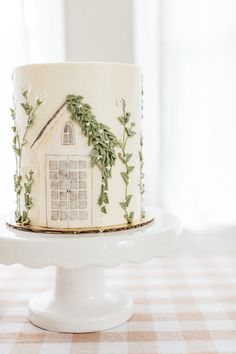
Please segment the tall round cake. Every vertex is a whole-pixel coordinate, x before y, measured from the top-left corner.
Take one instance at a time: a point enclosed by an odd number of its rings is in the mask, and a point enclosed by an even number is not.
[[[15,224],[38,228],[71,230],[99,228],[103,230],[142,223],[144,215],[142,204],[142,195],[144,190],[143,177],[142,139],[141,135],[142,99],[141,74],[139,68],[134,65],[113,63],[53,63],[49,64],[34,64],[17,67],[13,72],[14,94],[14,107],[11,111],[13,122],[13,146],[16,162],[16,171],[14,177],[16,199]]]

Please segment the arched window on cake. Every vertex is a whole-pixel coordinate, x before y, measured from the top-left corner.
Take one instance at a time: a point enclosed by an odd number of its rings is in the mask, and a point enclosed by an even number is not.
[[[62,130],[62,144],[65,145],[71,145],[75,144],[75,140],[74,129],[73,124],[70,122],[66,122],[63,127]]]

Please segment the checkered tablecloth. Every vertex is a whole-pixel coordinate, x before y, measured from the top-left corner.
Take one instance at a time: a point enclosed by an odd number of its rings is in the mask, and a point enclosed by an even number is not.
[[[141,265],[129,265],[107,270],[110,285],[127,288],[135,299],[134,315],[129,322],[111,330],[88,334],[62,334],[45,331],[32,325],[27,318],[27,302],[31,296],[52,285],[53,268],[29,269],[22,266],[0,266],[0,354],[113,354],[147,354],[160,353],[177,354],[236,353],[236,257],[173,257],[157,259]]]

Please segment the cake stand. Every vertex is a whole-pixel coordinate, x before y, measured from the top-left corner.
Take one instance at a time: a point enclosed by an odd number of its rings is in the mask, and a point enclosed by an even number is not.
[[[104,276],[105,269],[125,263],[139,263],[144,262],[154,257],[165,256],[172,251],[176,243],[176,238],[180,231],[180,226],[176,217],[169,213],[152,209],[152,214],[155,218],[155,222],[151,225],[129,230],[109,233],[76,235],[48,234],[43,234],[16,230],[8,228],[3,221],[0,227],[0,262],[6,265],[19,263],[29,267],[43,267],[52,265],[56,266],[55,284],[53,289],[34,296],[29,302],[29,319],[35,325],[51,331],[80,333],[98,331],[114,327],[126,321],[133,315],[133,302],[131,296],[121,289],[110,289],[106,284]]]

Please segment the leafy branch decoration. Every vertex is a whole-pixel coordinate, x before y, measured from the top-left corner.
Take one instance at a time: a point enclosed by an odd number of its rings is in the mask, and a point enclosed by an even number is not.
[[[109,204],[108,191],[108,181],[112,176],[112,167],[115,165],[116,157],[115,149],[118,145],[118,141],[114,134],[111,131],[109,127],[97,121],[95,116],[93,115],[91,106],[88,104],[83,102],[83,96],[69,95],[67,97],[67,109],[70,111],[72,120],[78,123],[81,128],[83,133],[88,139],[88,145],[93,147],[91,157],[92,162],[92,166],[97,165],[101,171],[102,177],[102,181],[100,193],[98,200],[98,203],[101,209],[102,213],[107,213],[107,205]]]
[[[139,153],[140,167],[140,183],[139,183],[141,199],[141,218],[145,218],[145,210],[143,204],[143,196],[145,192],[144,175],[144,166],[143,147],[143,136],[141,132],[140,137],[140,149]],[[141,119],[143,119],[143,96],[144,94],[143,89],[142,87],[141,93]],[[143,87],[143,79],[142,81],[142,85]]]
[[[24,198],[25,210],[23,210],[22,214],[22,218],[21,222],[24,224],[28,224],[30,222],[29,215],[29,211],[32,207],[33,203],[32,204],[31,190],[33,182],[33,175],[34,173],[31,169],[28,174],[25,175],[25,179],[26,181],[24,184]]]
[[[139,153],[140,165],[140,185],[139,183],[141,198],[141,217],[144,218],[145,216],[145,211],[142,204],[142,197],[145,192],[144,175],[143,169],[144,165],[143,153],[142,148],[143,150],[143,137],[141,133],[140,140],[140,149]]]
[[[33,182],[33,171],[30,170],[28,175],[25,175],[26,182],[22,186],[23,178],[21,173],[22,155],[24,147],[27,143],[27,135],[30,127],[34,124],[35,116],[37,109],[42,105],[43,101],[40,97],[36,98],[34,104],[29,103],[30,93],[30,89],[22,90],[23,103],[22,101],[21,106],[25,114],[27,119],[25,128],[21,139],[19,132],[16,122],[16,108],[10,109],[11,115],[13,122],[12,131],[13,129],[13,145],[12,145],[15,155],[16,171],[14,175],[14,187],[16,195],[16,202],[15,221],[20,223],[27,224],[30,222],[28,215],[30,209],[32,205],[32,200],[30,196],[31,190],[31,186]],[[21,194],[24,189],[25,210],[22,213],[21,206]]]
[[[134,169],[135,167],[129,164],[130,159],[132,158],[133,154],[126,151],[127,143],[128,139],[133,137],[137,133],[133,129],[136,123],[130,121],[130,117],[131,113],[126,112],[126,103],[123,98],[121,101],[123,113],[122,116],[118,117],[119,122],[123,125],[123,132],[122,137],[119,144],[121,151],[117,154],[125,169],[126,170],[120,173],[125,185],[124,200],[119,203],[121,207],[124,211],[124,217],[129,224],[133,222],[134,216],[134,212],[132,211],[129,212],[128,209],[132,198],[132,194],[128,194],[128,189],[130,174]]]

